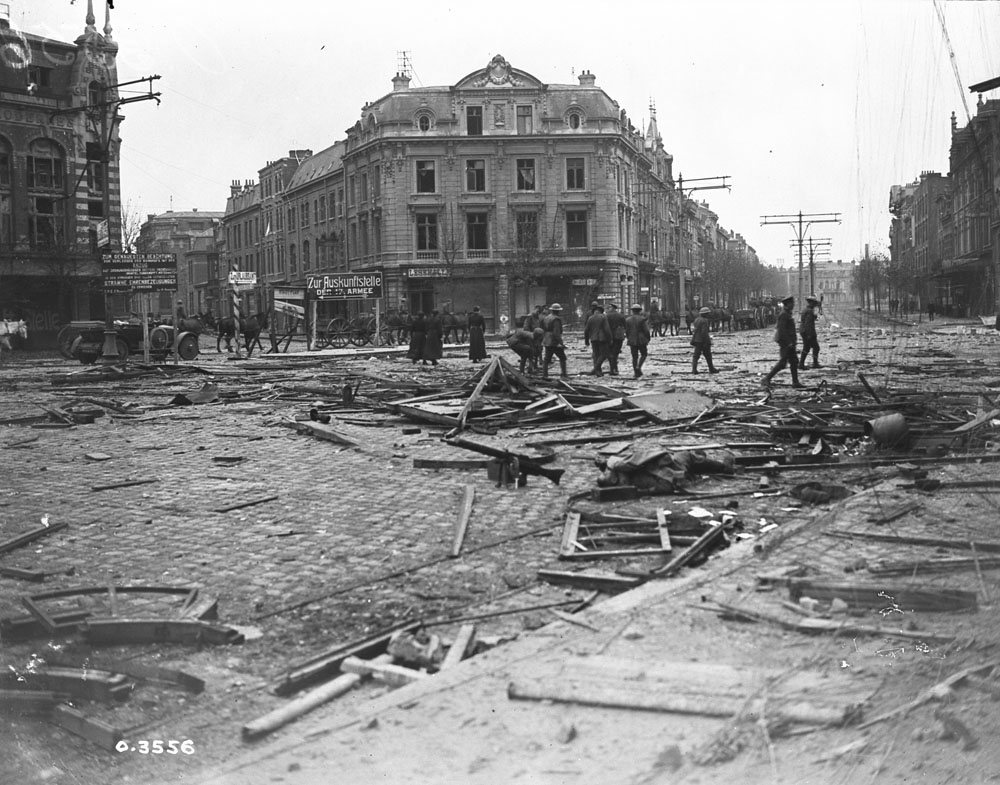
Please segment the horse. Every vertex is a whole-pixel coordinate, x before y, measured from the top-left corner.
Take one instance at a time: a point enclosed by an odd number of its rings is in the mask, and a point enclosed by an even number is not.
[[[239,324],[239,331],[243,337],[248,358],[251,354],[255,345],[263,351],[263,347],[260,341],[260,334],[268,325],[268,312],[264,311],[245,318],[241,318]],[[223,317],[217,321],[217,352],[221,352],[221,342],[225,339],[228,352],[232,352],[232,341],[236,336],[236,323],[234,317]]]
[[[732,323],[733,318],[731,311],[723,307],[712,309],[708,317],[711,324],[712,331],[728,331],[732,332],[733,328]]]
[[[658,310],[650,312],[649,323],[651,334],[659,337],[663,337],[669,335],[674,336],[678,335],[679,320],[677,316],[674,312],[663,310]]]
[[[212,332],[216,330],[217,324],[215,317],[212,313],[200,313],[195,316],[203,325],[205,331]]]
[[[24,341],[27,337],[27,324],[23,319],[15,321],[0,320],[0,363],[2,363],[3,351],[13,351],[13,345],[10,339],[17,338]]]
[[[467,313],[457,314],[446,312],[441,315],[443,338],[445,342],[453,342],[448,340],[453,334],[454,338],[453,343],[465,343],[467,339],[468,321]]]

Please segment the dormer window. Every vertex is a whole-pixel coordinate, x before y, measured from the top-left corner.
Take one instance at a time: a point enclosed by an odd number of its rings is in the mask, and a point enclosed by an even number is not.
[[[570,128],[575,130],[580,128],[582,123],[582,118],[579,112],[570,112],[567,118],[567,122]]]
[[[427,132],[433,129],[434,125],[434,117],[432,113],[426,110],[418,112],[415,118],[415,124],[417,129],[422,132]]]

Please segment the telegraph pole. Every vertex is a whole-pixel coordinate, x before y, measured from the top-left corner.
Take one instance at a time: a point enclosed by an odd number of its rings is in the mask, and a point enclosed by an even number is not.
[[[815,283],[814,256],[820,253],[829,253],[832,245],[832,238],[817,238],[809,237],[806,242],[808,243],[809,273],[809,292],[814,295],[816,294]],[[792,248],[796,246],[796,242],[791,243]]]
[[[840,213],[825,213],[803,214],[800,210],[799,214],[767,215],[761,217],[761,225],[780,224],[790,225],[796,233],[796,238],[798,250],[798,268],[799,272],[798,285],[798,301],[801,302],[803,297],[803,243],[806,231],[813,223],[841,223]]]
[[[711,176],[713,177],[695,178],[689,179],[688,182],[707,182],[711,184],[695,186],[687,189],[687,194],[700,190],[707,190],[722,189],[731,190],[731,185],[725,181],[732,176]],[[686,268],[682,266],[682,258],[681,249],[682,233],[678,231],[678,252],[677,256],[679,285],[679,308],[683,309],[678,314],[678,318],[682,318],[687,309],[686,304],[685,277],[684,273]],[[679,226],[687,227],[684,208],[684,201],[686,197],[683,176],[679,174],[678,181],[678,190],[680,197],[680,217]]]

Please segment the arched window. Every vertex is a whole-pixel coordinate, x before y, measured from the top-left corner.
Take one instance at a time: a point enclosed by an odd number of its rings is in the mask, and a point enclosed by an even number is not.
[[[433,114],[429,111],[423,110],[418,112],[415,118],[415,124],[419,131],[426,132],[432,130],[435,124]]]
[[[29,226],[29,244],[33,247],[53,247],[63,243],[65,226],[64,195],[65,183],[63,150],[54,142],[47,139],[36,139],[29,144],[27,162],[27,175]]]
[[[579,112],[571,112],[568,116],[567,121],[570,128],[574,130],[579,129],[582,123],[582,119]]]

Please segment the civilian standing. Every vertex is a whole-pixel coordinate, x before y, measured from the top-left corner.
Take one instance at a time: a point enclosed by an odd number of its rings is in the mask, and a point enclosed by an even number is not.
[[[469,359],[473,362],[478,362],[488,357],[486,350],[485,339],[485,317],[481,314],[479,306],[474,306],[468,317],[469,347]]]

